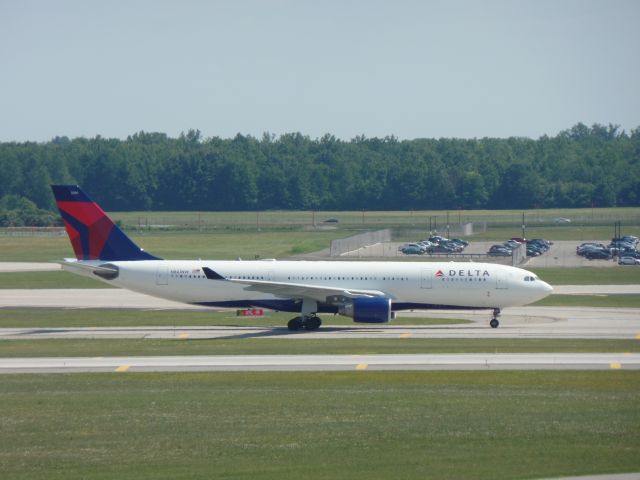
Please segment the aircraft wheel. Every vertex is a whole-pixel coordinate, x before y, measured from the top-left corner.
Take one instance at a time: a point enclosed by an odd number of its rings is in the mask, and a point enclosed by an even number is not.
[[[290,331],[296,331],[302,329],[304,325],[303,324],[303,318],[301,317],[295,317],[289,321],[287,326]]]
[[[305,324],[305,329],[310,331],[313,330],[317,330],[321,325],[321,320],[320,318],[316,316],[312,316],[312,317],[307,318]]]
[[[498,328],[499,324],[499,323],[498,319],[494,318],[490,321],[490,324],[491,328]]]

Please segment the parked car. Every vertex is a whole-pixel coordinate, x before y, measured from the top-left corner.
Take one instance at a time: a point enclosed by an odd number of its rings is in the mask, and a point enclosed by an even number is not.
[[[548,251],[550,248],[552,244],[553,243],[549,241],[544,239],[532,239],[527,241],[527,245],[535,245],[541,247],[544,251]]]
[[[536,252],[540,255],[546,252],[546,249],[543,247],[539,245],[535,244],[528,244],[526,248],[527,252],[531,251],[535,251]]]
[[[450,240],[446,238],[438,235],[434,235],[428,238],[429,241],[435,244],[439,244],[443,242]]]
[[[615,248],[623,250],[631,250],[635,249],[635,244],[633,243],[622,240],[614,240],[609,244],[609,248]]]
[[[422,249],[417,246],[413,245],[406,245],[401,248],[401,252],[404,254],[409,255],[415,254],[419,255],[425,253]]]
[[[503,245],[494,245],[489,249],[488,254],[490,256],[511,256],[512,254],[512,250],[508,248]]]
[[[605,260],[611,259],[611,253],[607,250],[603,250],[597,249],[595,250],[591,250],[586,252],[584,256],[588,259],[590,260],[599,259],[607,259]]]
[[[503,245],[508,247],[509,248],[514,249],[520,246],[521,244],[518,242],[514,240],[508,240],[503,243]]]
[[[429,249],[429,253],[456,253],[456,250],[447,245],[443,244],[439,244],[434,246]]]
[[[404,246],[409,247],[415,248],[419,249],[423,254],[427,249],[428,248],[418,243],[410,243]]]
[[[451,239],[451,241],[458,243],[466,247],[469,245],[469,242],[465,240],[457,238],[453,238],[455,239]]]
[[[603,244],[591,243],[584,243],[577,247],[577,252],[576,250],[577,255],[582,256],[586,256],[587,253],[590,252],[598,250],[606,250],[606,248]]]
[[[445,247],[455,252],[460,252],[464,250],[464,246],[456,242],[449,240],[450,241],[441,242],[440,245],[441,246]]]
[[[618,263],[620,265],[640,265],[640,258],[629,257],[625,256],[626,257],[620,257]]]

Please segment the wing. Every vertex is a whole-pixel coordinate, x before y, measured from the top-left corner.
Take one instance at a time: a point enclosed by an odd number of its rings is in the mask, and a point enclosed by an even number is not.
[[[226,278],[211,269],[206,267],[201,268],[209,280],[224,280],[235,283],[246,285],[245,290],[252,291],[257,291],[287,298],[301,299],[306,298],[322,302],[334,303],[341,298],[380,297],[391,298],[382,291],[374,290],[348,289],[338,287],[322,286],[298,283],[280,282],[258,280],[238,279]]]

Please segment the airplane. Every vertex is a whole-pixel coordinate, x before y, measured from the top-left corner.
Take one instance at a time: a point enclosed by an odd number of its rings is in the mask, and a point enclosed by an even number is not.
[[[500,311],[506,307],[519,306],[534,302],[551,294],[553,288],[533,273],[520,268],[496,264],[464,262],[324,261],[287,261],[273,260],[233,261],[211,260],[165,260],[148,253],[133,242],[78,185],[52,185],[53,192],[76,258],[60,261],[65,270],[100,280],[109,284],[144,294],[193,305],[234,308],[260,308],[297,313],[288,323],[289,330],[317,330],[321,325],[320,313],[342,314],[359,323],[386,323],[394,319],[396,311],[420,309],[493,310],[490,327],[498,328]]]

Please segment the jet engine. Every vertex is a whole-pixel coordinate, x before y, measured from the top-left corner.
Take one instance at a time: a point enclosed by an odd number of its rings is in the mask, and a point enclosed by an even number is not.
[[[355,299],[340,306],[338,312],[339,314],[353,318],[354,322],[363,323],[387,323],[392,319],[391,304],[391,299],[382,297],[364,297]]]

